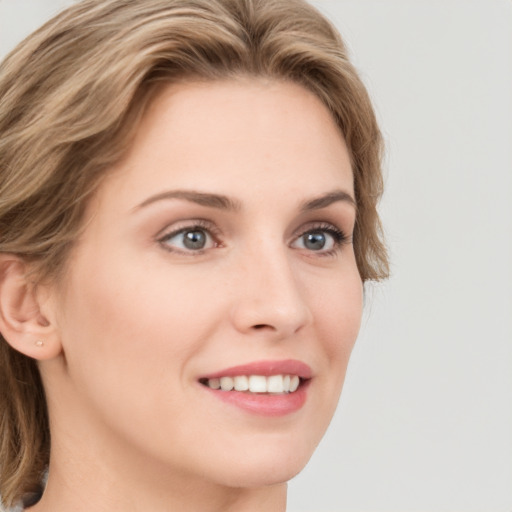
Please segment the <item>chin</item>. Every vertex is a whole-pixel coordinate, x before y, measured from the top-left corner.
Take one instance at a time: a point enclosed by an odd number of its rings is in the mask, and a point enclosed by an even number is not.
[[[216,479],[219,484],[237,488],[255,488],[285,483],[297,475],[306,466],[315,448],[307,449],[303,445],[299,447],[290,445],[277,447],[270,442],[265,448],[250,452],[233,452],[217,465],[217,469],[224,468],[216,473]],[[237,457],[233,461],[233,455]]]
[[[307,462],[299,463],[285,463],[281,464],[274,460],[273,463],[265,465],[249,468],[244,468],[240,471],[236,471],[236,474],[227,474],[222,478],[217,480],[217,483],[227,487],[240,488],[259,488],[286,483],[298,474],[305,466]]]

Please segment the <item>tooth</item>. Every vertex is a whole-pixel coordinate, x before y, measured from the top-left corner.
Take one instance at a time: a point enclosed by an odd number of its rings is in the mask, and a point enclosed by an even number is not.
[[[220,389],[221,385],[220,384],[220,379],[218,378],[208,379],[208,386],[213,389]]]
[[[249,390],[254,393],[263,393],[267,392],[267,380],[264,376],[260,376],[254,375],[249,377]]]
[[[234,383],[233,378],[229,377],[221,377],[220,380],[220,386],[223,391],[230,391],[234,388]]]
[[[231,391],[234,389],[237,391],[249,391],[253,393],[284,393],[293,392],[297,390],[300,384],[300,379],[298,376],[284,375],[275,375],[267,377],[256,375],[251,376],[244,376],[213,378],[206,381],[209,387],[216,390],[220,389],[223,391]]]
[[[283,379],[283,391],[286,392],[290,392],[290,383],[291,379],[290,375],[285,375]]]
[[[234,377],[234,389],[238,391],[245,391],[249,390],[249,380],[247,376],[236,376],[238,377]]]
[[[298,376],[294,375],[296,376],[291,377],[290,382],[290,392],[293,392],[297,390],[300,381]]]
[[[267,380],[267,391],[271,393],[284,393],[283,376],[281,375],[272,375],[274,376],[269,376]]]

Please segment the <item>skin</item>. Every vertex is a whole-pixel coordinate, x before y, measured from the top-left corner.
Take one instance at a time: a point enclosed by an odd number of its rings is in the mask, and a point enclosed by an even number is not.
[[[352,172],[346,144],[329,112],[314,95],[296,84],[250,79],[174,85],[161,89],[145,114],[129,153],[104,181],[88,209],[85,228],[68,261],[62,281],[37,292],[46,330],[53,329],[39,361],[48,401],[53,435],[49,482],[42,500],[31,509],[35,512],[102,511],[285,511],[287,481],[304,467],[328,425],[340,394],[349,357],[358,333],[362,309],[362,286],[350,237],[355,223],[355,205],[340,193],[331,204],[304,211],[303,204],[336,191],[354,197]],[[252,414],[217,399],[198,382],[200,376],[252,361],[297,359],[311,366],[313,373],[304,407],[291,414],[275,418]],[[202,205],[185,198],[161,198],[159,194],[180,190],[228,196],[236,209]],[[187,227],[196,232],[197,219],[202,219],[201,232],[208,240],[202,251],[185,248],[182,235],[166,236]],[[312,250],[303,235],[312,230],[325,236],[326,249]],[[329,229],[343,230],[347,240],[337,246]]]

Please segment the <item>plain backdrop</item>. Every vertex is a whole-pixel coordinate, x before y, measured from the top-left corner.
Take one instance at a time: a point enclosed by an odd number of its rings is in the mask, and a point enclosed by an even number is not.
[[[289,512],[512,512],[512,18],[512,0],[318,0],[313,2],[334,21],[348,44],[353,59],[371,93],[386,140],[386,193],[381,210],[392,261],[392,277],[387,283],[367,288],[365,316],[338,411],[326,436],[305,471],[290,484]],[[72,1],[66,0],[0,0],[0,57],[45,20]]]

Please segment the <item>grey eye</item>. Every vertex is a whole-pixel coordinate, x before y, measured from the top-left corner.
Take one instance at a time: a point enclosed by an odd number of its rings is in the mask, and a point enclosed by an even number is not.
[[[324,232],[309,232],[302,236],[304,248],[314,251],[318,251],[324,249],[327,242],[327,238]]]
[[[197,227],[192,227],[190,228],[186,228],[170,234],[161,239],[161,243],[167,246],[171,249],[177,249],[183,252],[192,251],[199,251],[211,248],[215,246],[215,242],[209,232],[205,229]]]
[[[202,249],[206,246],[207,238],[206,234],[202,231],[198,230],[192,231],[187,231],[183,233],[183,246],[187,248],[187,249],[196,250]]]
[[[339,230],[329,226],[324,228],[314,228],[303,233],[290,245],[294,248],[326,254],[334,250],[342,244],[345,239],[345,235]]]

